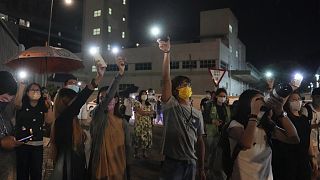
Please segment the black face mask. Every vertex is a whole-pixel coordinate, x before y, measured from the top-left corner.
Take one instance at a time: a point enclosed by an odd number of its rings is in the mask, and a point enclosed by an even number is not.
[[[8,102],[0,102],[0,112],[3,112],[8,104]]]

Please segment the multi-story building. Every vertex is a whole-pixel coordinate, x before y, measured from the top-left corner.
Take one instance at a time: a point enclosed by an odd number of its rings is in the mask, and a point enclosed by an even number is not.
[[[84,0],[83,19],[83,30],[82,47],[82,51],[85,56],[88,55],[88,49],[93,46],[98,47],[101,52],[105,52],[110,51],[112,46],[117,46],[121,47],[127,45],[129,37],[128,28],[128,0],[121,0],[117,1],[111,0]]]
[[[229,94],[233,96],[239,95],[251,85],[257,83],[260,79],[260,74],[254,67],[246,62],[245,46],[238,38],[238,25],[237,20],[233,14],[229,9],[220,9],[201,12],[200,27],[200,41],[196,43],[172,43],[171,58],[171,73],[172,77],[179,75],[184,75],[190,77],[192,81],[194,94],[202,94],[207,90],[212,90],[215,88],[210,74],[207,68],[218,68],[227,70],[219,86],[226,88]],[[160,51],[155,42],[153,46],[141,46],[134,48],[123,49],[122,52],[127,58],[128,64],[126,70],[126,75],[120,86],[120,90],[132,85],[136,85],[142,89],[147,89],[152,88],[160,92],[162,82],[161,78],[163,54]],[[103,56],[107,59],[109,65],[107,69],[106,83],[111,81],[112,75],[117,69],[114,61],[114,57],[108,53],[102,52]],[[87,61],[87,66],[86,71],[89,71],[93,65],[92,61]],[[95,70],[93,66],[92,70]]]
[[[0,70],[9,70],[7,67],[3,65],[4,62],[19,52],[19,51],[24,50],[24,46],[20,44],[14,35],[5,23],[3,19],[0,16]]]

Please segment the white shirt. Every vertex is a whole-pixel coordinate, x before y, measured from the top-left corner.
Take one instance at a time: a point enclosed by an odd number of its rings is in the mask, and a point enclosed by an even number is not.
[[[260,128],[256,128],[254,140],[254,145],[249,149],[241,151],[238,155],[233,167],[233,171],[231,179],[234,180],[273,180],[272,168],[271,167],[272,151],[270,147],[267,143],[267,138],[266,134],[264,130]],[[244,126],[237,121],[233,120],[229,125],[229,129],[236,127],[241,127],[244,131]],[[233,152],[233,150],[237,142],[235,139],[229,138],[231,151],[231,155]]]
[[[320,123],[320,112],[317,112],[313,106],[314,105],[310,104],[309,105],[311,108],[313,113],[312,114],[311,125],[315,125]],[[312,144],[313,146],[317,146],[317,129],[312,129],[311,132],[311,138],[313,143]],[[308,111],[306,107],[302,107],[301,112],[301,113],[307,117],[309,117],[308,115]]]

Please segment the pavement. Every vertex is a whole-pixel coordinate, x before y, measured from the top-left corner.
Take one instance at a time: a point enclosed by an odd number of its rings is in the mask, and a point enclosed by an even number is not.
[[[147,159],[134,159],[130,168],[130,180],[158,180],[161,170],[161,161],[163,160],[163,156],[160,153],[162,138],[163,130],[163,126],[157,125],[156,124],[153,128],[153,143],[152,148],[150,154]],[[51,158],[50,157],[50,148],[45,146],[44,151],[43,175],[43,180],[48,180],[53,170],[53,162]],[[133,127],[131,126],[129,131],[133,132]],[[133,153],[132,156],[133,158]]]

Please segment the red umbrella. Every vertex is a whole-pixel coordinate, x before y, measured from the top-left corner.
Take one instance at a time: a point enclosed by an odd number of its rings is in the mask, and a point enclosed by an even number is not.
[[[76,70],[84,67],[82,60],[80,59],[74,54],[66,49],[54,47],[48,46],[50,47],[33,47],[19,53],[19,54],[5,62],[4,64],[13,69],[26,68],[31,71],[37,73],[42,74],[49,73],[64,72],[68,72]]]

